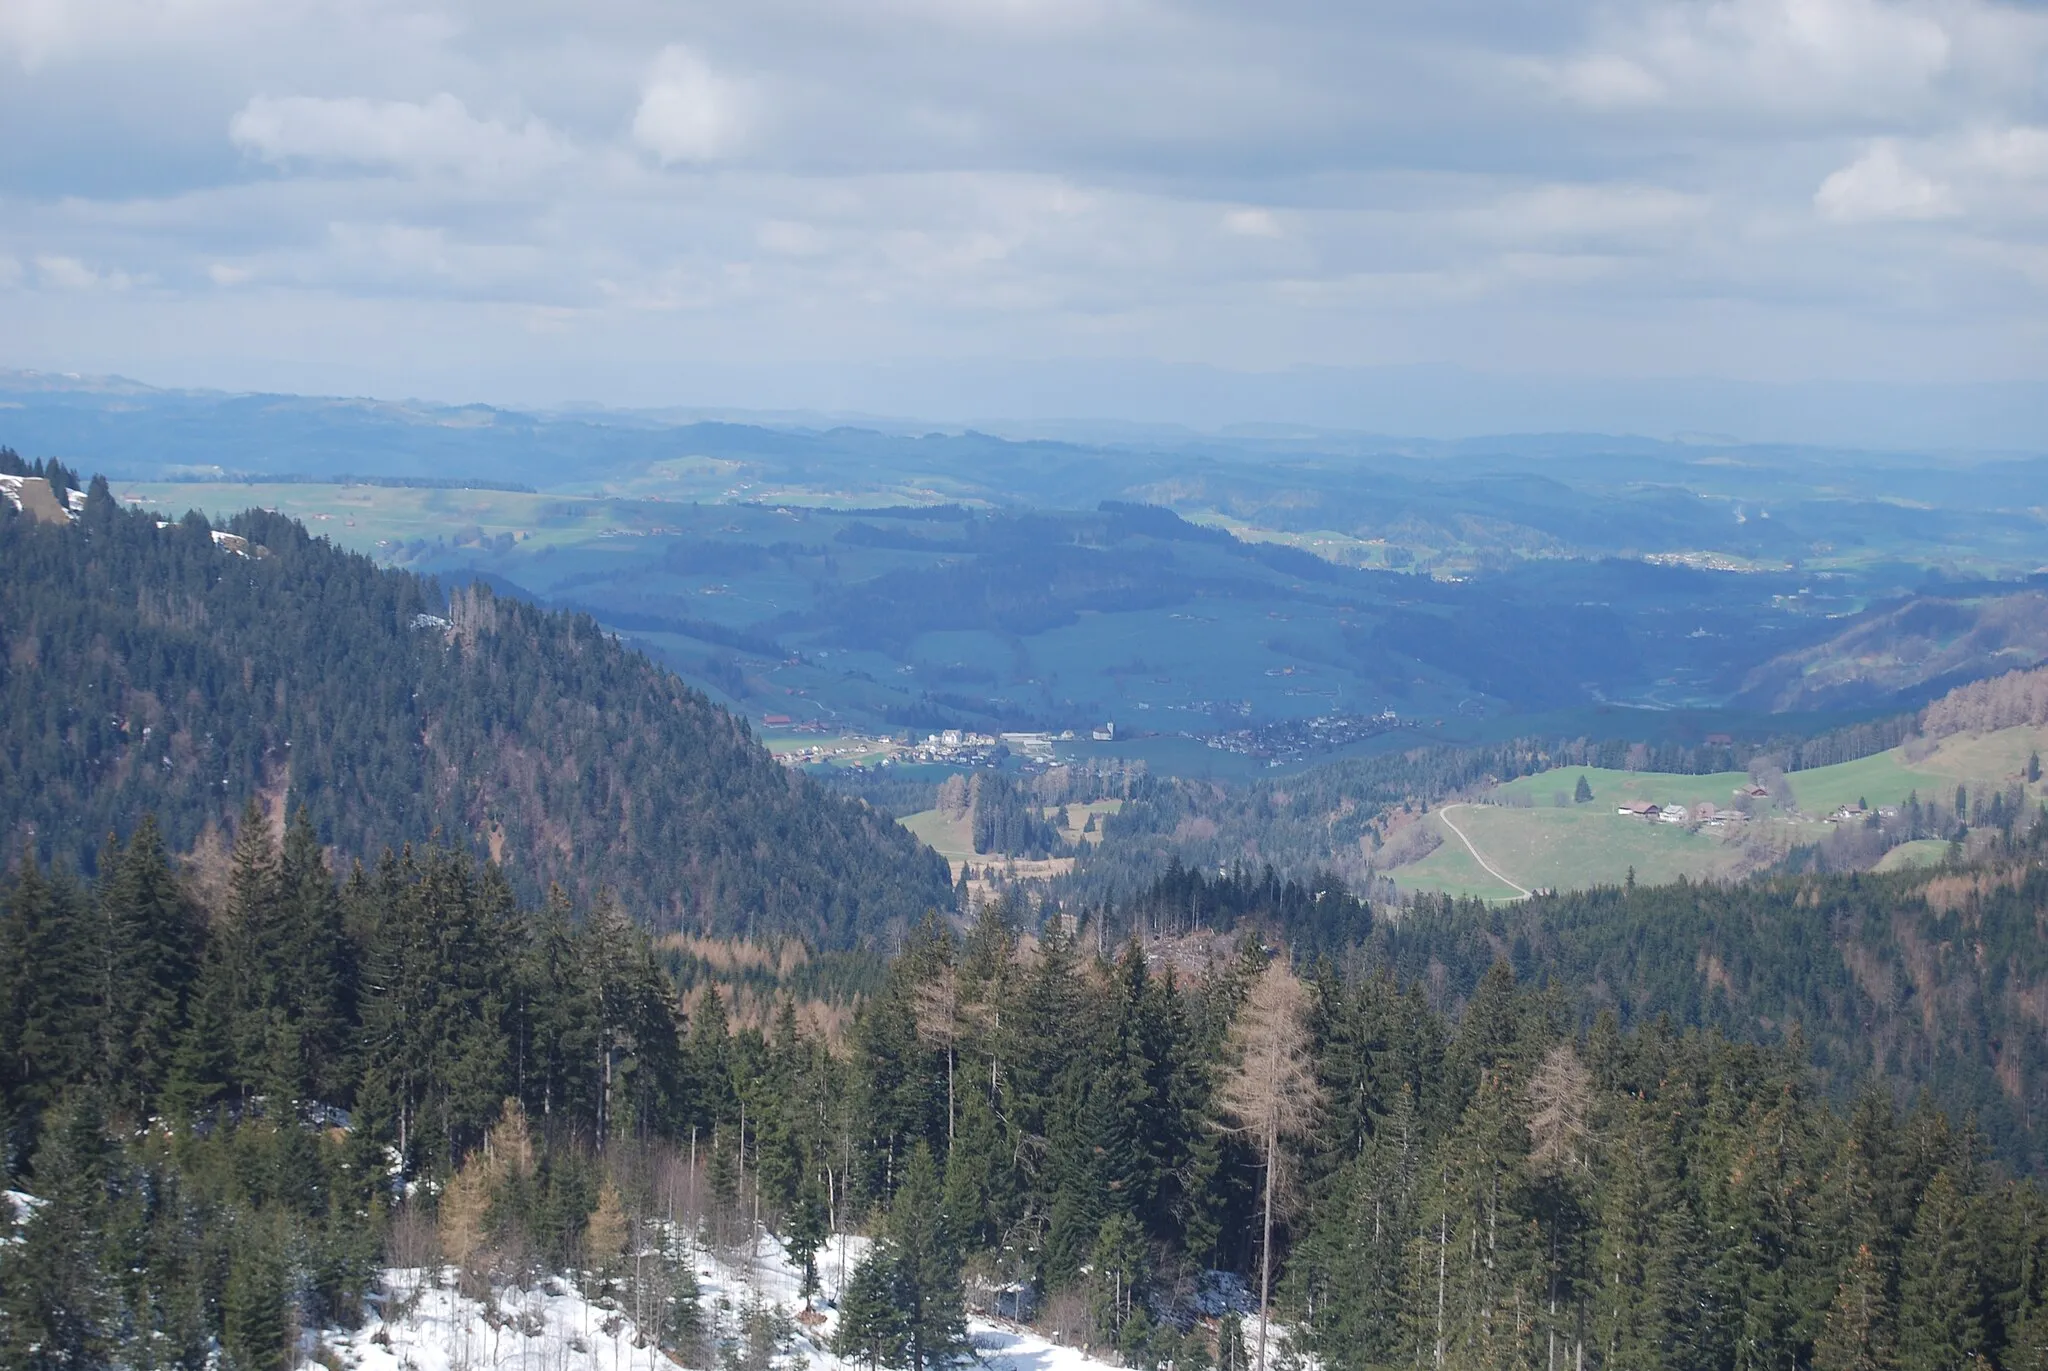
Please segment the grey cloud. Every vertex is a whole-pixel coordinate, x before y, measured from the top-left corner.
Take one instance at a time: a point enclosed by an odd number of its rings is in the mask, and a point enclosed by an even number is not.
[[[205,354],[230,385],[295,347],[306,369],[380,370],[395,390],[432,361],[373,341],[398,332],[467,351],[472,378],[742,357],[754,363],[1081,357],[1243,368],[1438,362],[1518,372],[1912,375],[1937,339],[1953,376],[2041,376],[2048,249],[2047,15],[1979,0],[1603,0],[1578,4],[1163,0],[755,0],[750,5],[613,0],[572,12],[534,0],[319,4],[311,0],[23,0],[0,10],[1,119],[0,246],[0,305],[18,320],[0,362],[143,373]]]

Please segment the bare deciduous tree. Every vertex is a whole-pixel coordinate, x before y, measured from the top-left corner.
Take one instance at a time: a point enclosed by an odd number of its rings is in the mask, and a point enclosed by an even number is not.
[[[1306,1024],[1307,994],[1283,956],[1271,962],[1253,983],[1232,1026],[1233,1065],[1221,1085],[1218,1098],[1224,1112],[1257,1146],[1263,1163],[1260,1316],[1256,1367],[1266,1367],[1272,1233],[1278,1175],[1285,1158],[1282,1144],[1304,1136],[1314,1124],[1321,1100],[1313,1066],[1312,1046]]]
[[[955,1071],[957,1046],[962,1026],[962,1016],[957,971],[950,963],[941,963],[930,977],[919,982],[915,989],[914,1010],[917,1033],[920,1039],[943,1048],[947,1064],[947,1143],[949,1156],[953,1140],[955,1120]]]
[[[1531,1138],[1530,1166],[1540,1175],[1560,1175],[1584,1170],[1589,1163],[1592,1133],[1588,1119],[1592,1089],[1591,1076],[1570,1044],[1560,1043],[1549,1049],[1533,1073],[1528,1088],[1530,1107],[1528,1126]]]

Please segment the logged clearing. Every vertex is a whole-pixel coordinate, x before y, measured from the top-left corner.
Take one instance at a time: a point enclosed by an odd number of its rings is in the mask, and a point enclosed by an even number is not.
[[[998,870],[1007,880],[1044,880],[1070,872],[1075,862],[1071,856],[1033,859],[973,851],[970,821],[965,813],[955,817],[936,809],[905,815],[897,821],[947,861],[956,882],[965,868],[972,867],[975,873],[969,882],[970,897],[978,900],[994,892],[984,873]],[[1070,805],[1070,817],[1085,823],[1079,816],[1083,805]]]

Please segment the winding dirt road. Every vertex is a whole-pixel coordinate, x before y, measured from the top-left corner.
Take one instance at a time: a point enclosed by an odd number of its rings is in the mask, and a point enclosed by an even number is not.
[[[1521,897],[1529,897],[1532,892],[1512,880],[1492,865],[1478,850],[1469,837],[1450,817],[1450,810],[1473,807],[1464,802],[1440,807],[1437,812],[1444,823],[1461,840],[1477,863],[1488,873],[1517,892]]]

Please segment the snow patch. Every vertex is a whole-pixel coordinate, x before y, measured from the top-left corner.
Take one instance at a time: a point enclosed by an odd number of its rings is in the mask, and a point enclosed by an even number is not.
[[[367,1322],[355,1330],[330,1329],[308,1337],[302,1350],[302,1371],[320,1371],[314,1354],[353,1371],[480,1371],[485,1368],[518,1368],[522,1371],[670,1371],[678,1364],[642,1338],[632,1321],[619,1311],[585,1297],[567,1277],[551,1278],[530,1290],[504,1289],[485,1302],[453,1290],[453,1274],[394,1268],[382,1271]],[[706,1326],[714,1345],[735,1337],[745,1310],[756,1301],[785,1315],[796,1336],[776,1364],[784,1371],[866,1371],[862,1365],[835,1357],[829,1349],[837,1324],[836,1299],[872,1246],[866,1238],[836,1237],[816,1256],[821,1293],[804,1318],[799,1276],[778,1239],[763,1233],[753,1247],[722,1256],[700,1249],[695,1262]],[[1115,1365],[1053,1342],[1026,1328],[975,1318],[967,1324],[977,1363],[988,1371],[1112,1371]]]

